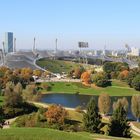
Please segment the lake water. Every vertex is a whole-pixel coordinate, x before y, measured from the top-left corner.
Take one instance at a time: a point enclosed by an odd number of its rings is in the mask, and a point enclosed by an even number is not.
[[[46,94],[42,96],[41,101],[41,102],[45,103],[54,104],[59,104],[65,107],[74,108],[78,106],[81,106],[85,108],[90,99],[93,97],[95,98],[96,102],[98,102],[98,96],[87,95],[75,94],[61,94],[56,93],[52,94]],[[131,105],[130,107],[131,101],[131,96],[128,96],[126,97],[129,103],[128,114],[128,118],[131,119],[135,119],[132,114],[131,111]],[[112,113],[112,106],[113,102],[117,101],[120,97],[121,98],[123,97],[116,96],[112,96],[111,99],[111,106],[110,113]]]

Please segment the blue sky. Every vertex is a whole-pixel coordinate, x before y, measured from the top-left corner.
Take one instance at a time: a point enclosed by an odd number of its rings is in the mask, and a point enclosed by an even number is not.
[[[131,46],[140,48],[140,0],[0,0],[0,41],[2,42],[4,38],[4,32],[8,31],[12,31],[17,39],[17,45],[18,49],[27,49],[32,48],[33,44],[33,39],[35,35],[36,39],[36,43],[38,48],[43,49],[51,49],[55,48],[55,38],[58,38],[58,49],[67,49],[69,48],[74,49],[78,49],[77,41],[89,41],[89,49],[103,49],[105,45],[109,49],[119,49],[123,48],[125,43],[127,43]]]

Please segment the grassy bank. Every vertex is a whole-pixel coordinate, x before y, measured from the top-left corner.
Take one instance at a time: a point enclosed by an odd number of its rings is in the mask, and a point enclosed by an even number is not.
[[[49,71],[56,73],[66,72],[66,73],[75,68],[80,66],[80,64],[69,61],[60,60],[56,60],[44,59],[39,59],[41,60],[37,60],[36,64],[43,68],[47,69]]]
[[[43,90],[43,93],[75,93],[79,92],[81,94],[85,94],[98,95],[102,93],[107,93],[111,96],[132,96],[134,94],[139,94],[140,92],[128,87],[125,83],[117,81],[113,81],[112,84],[112,86],[109,86],[105,88],[93,87],[89,87],[85,86],[80,83],[76,83],[68,82],[69,83],[63,82],[48,82],[48,85],[51,87],[49,91],[47,91]]]
[[[128,139],[122,138],[118,138],[110,137],[102,135],[92,134],[84,132],[76,132],[78,133],[70,132],[64,132],[56,130],[45,128],[12,128],[10,129],[0,130],[0,140],[78,140],[76,139],[85,140],[98,140],[102,138],[102,139],[117,140],[130,140]],[[139,137],[135,138],[132,139],[134,140],[139,140]]]

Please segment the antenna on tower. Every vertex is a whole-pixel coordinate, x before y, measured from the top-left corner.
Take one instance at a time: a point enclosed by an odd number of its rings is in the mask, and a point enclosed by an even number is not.
[[[5,50],[5,42],[4,41],[2,42],[3,50],[4,55],[6,55]]]
[[[3,65],[5,65],[5,54],[6,56],[5,49],[5,44],[3,40],[2,44],[3,48],[2,53],[2,57]]]
[[[57,44],[58,46],[57,42],[58,44],[58,39],[56,38],[55,42],[56,44],[55,53],[57,53]]]
[[[35,52],[35,49],[36,45],[35,47],[36,43],[36,38],[34,36],[34,40],[33,47],[32,51]]]
[[[14,52],[16,52],[16,38],[14,38]]]

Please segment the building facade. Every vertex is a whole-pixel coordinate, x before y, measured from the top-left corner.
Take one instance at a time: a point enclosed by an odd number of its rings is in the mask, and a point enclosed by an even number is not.
[[[5,35],[5,53],[8,53],[13,52],[13,33],[11,32],[6,32]]]
[[[140,56],[140,49],[138,48],[133,48],[132,46],[131,51],[131,52],[126,55],[136,56]]]

